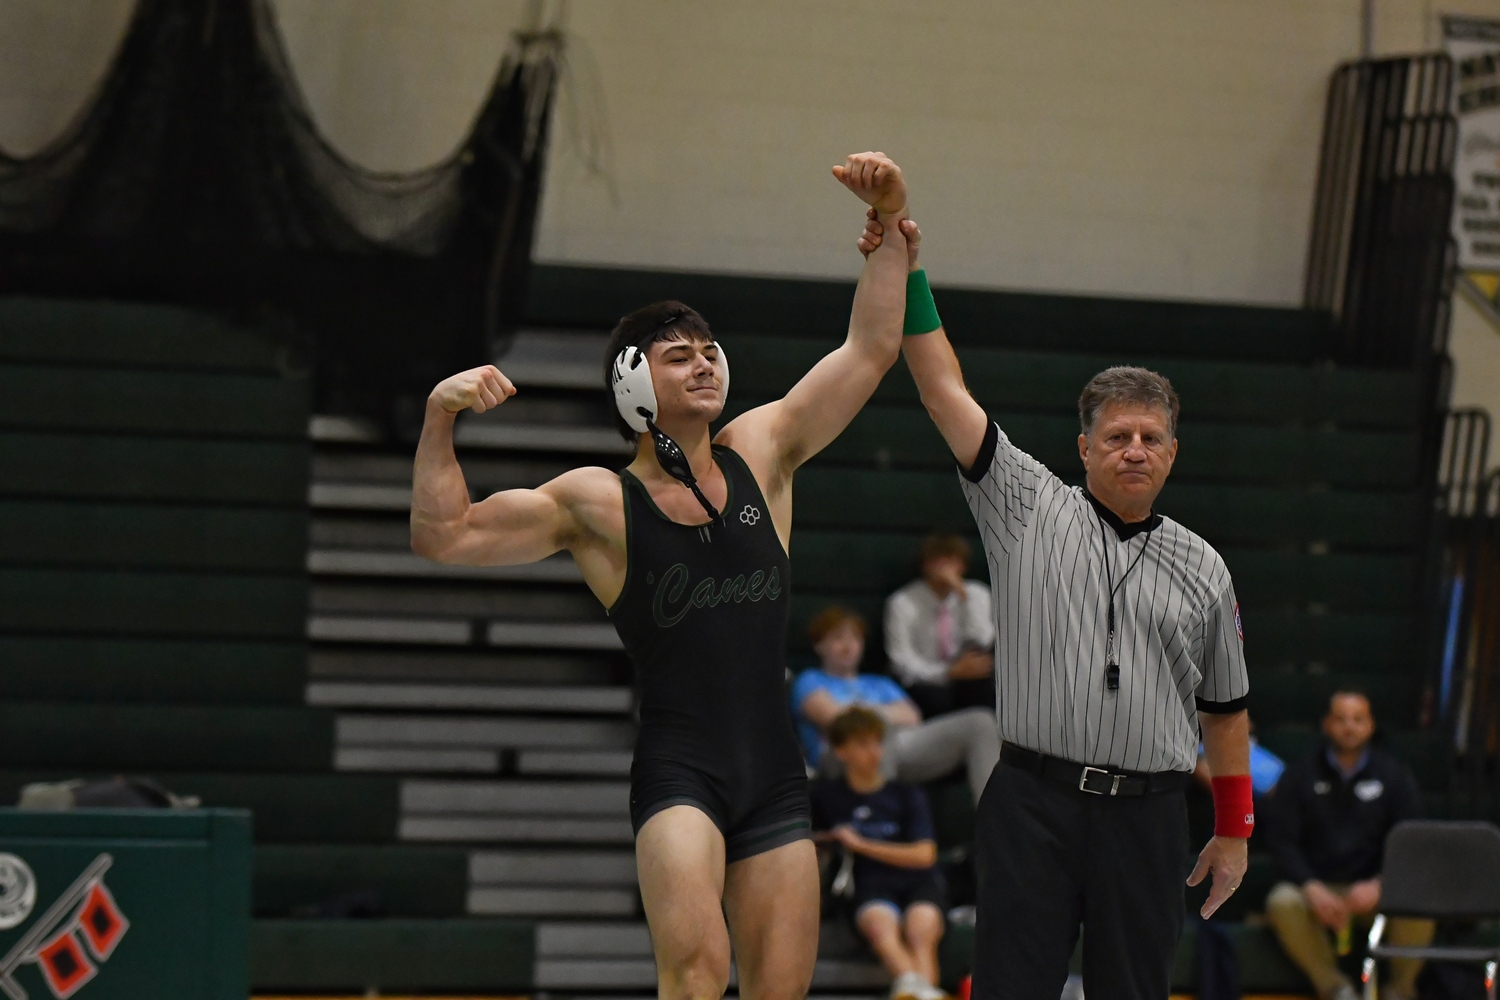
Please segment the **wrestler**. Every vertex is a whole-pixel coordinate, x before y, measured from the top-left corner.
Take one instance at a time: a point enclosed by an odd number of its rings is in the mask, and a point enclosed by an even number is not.
[[[710,438],[710,424],[723,411],[729,379],[727,355],[699,314],[678,302],[657,303],[624,317],[610,336],[604,378],[636,457],[624,471],[580,467],[534,489],[509,490],[472,504],[451,443],[455,414],[469,407],[480,413],[502,403],[517,390],[493,365],[462,372],[440,383],[430,395],[416,459],[411,525],[413,550],[439,562],[478,565],[527,564],[566,548],[608,613],[636,669],[641,722],[631,773],[631,805],[639,878],[663,998],[719,997],[728,986],[732,940],[742,997],[802,998],[810,985],[818,940],[819,890],[803,768],[784,689],[793,473],[835,439],[867,401],[900,352],[907,276],[906,247],[899,237],[869,255],[858,283],[846,341],[818,362],[782,399],[746,412]],[[863,153],[832,169],[837,178],[891,224],[906,216],[906,189],[899,168],[881,153]]]

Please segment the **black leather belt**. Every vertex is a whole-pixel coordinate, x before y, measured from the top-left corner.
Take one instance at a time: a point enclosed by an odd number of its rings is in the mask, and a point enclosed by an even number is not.
[[[1119,797],[1130,797],[1178,791],[1184,788],[1192,772],[1172,771],[1149,773],[1132,772],[1090,766],[1040,753],[1006,742],[1001,749],[1001,761],[1036,774],[1046,780],[1088,794]]]

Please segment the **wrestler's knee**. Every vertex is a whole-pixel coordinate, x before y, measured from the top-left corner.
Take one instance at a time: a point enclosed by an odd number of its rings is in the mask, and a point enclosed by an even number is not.
[[[658,955],[657,962],[661,997],[665,1000],[719,1000],[728,989],[730,966],[729,948],[712,942],[705,941],[674,956]]]

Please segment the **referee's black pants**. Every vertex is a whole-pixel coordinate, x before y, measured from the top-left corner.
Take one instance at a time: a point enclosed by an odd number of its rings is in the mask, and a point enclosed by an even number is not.
[[[975,1000],[1058,1000],[1082,925],[1084,991],[1089,1000],[1165,1000],[1184,917],[1185,860],[1188,848],[1185,799],[1181,790],[1119,799],[1087,794],[1004,762],[997,765],[979,802],[976,837],[978,906],[972,987]]]

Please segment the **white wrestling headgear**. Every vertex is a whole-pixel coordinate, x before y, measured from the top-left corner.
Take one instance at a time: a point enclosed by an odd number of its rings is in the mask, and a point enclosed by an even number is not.
[[[610,371],[610,380],[617,408],[624,421],[639,434],[649,433],[653,440],[655,456],[662,469],[686,486],[706,511],[711,521],[722,517],[698,486],[685,453],[675,441],[656,426],[658,405],[645,353],[635,346],[627,346],[615,358]],[[727,359],[722,347],[715,341],[717,352],[716,364],[721,370],[721,398],[727,398],[728,378]]]
[[[626,346],[615,359],[611,371],[611,383],[616,406],[622,418],[636,433],[648,433],[648,424],[656,421],[658,407],[646,354],[636,346]],[[716,365],[721,371],[721,397],[727,401],[729,374],[726,355],[721,343],[713,341],[717,354]]]

